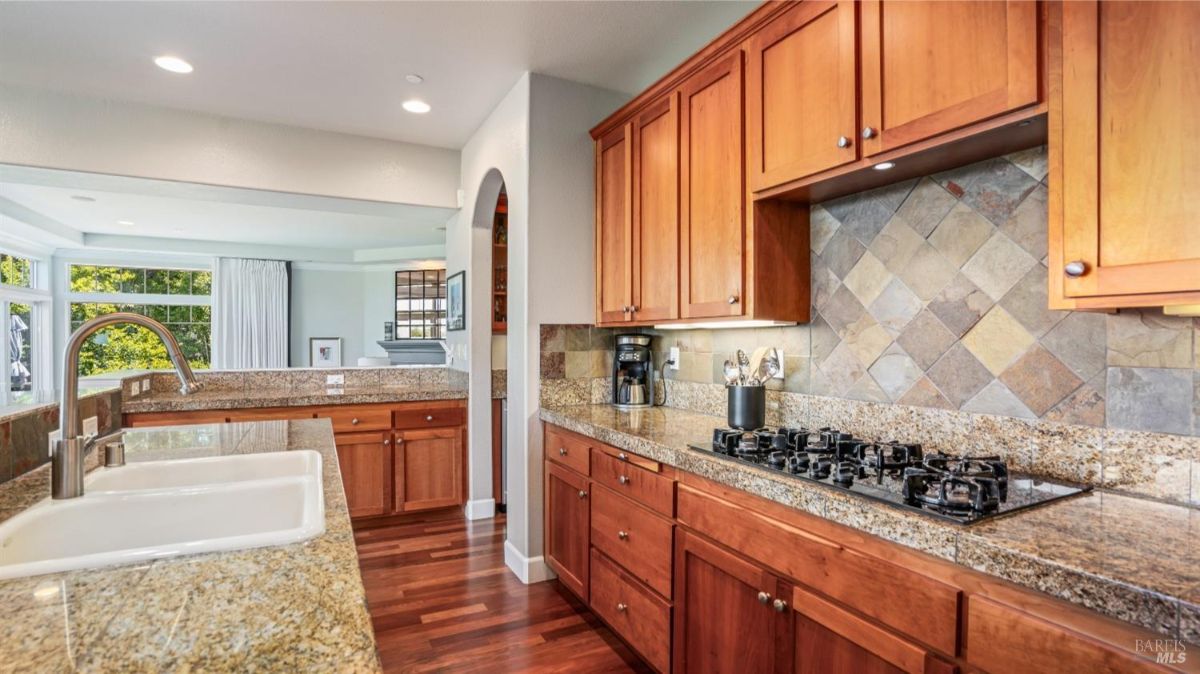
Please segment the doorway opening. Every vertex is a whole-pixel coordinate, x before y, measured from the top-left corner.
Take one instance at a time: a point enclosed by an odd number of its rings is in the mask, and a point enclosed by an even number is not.
[[[507,330],[508,252],[508,203],[506,189],[502,182],[494,209],[491,234],[491,365],[493,394],[492,405],[492,489],[496,512],[506,513],[506,490],[505,469],[507,465],[507,454],[505,447],[507,410],[506,397],[496,397],[495,389],[498,385],[506,386],[506,381],[498,381],[497,371],[506,372]]]

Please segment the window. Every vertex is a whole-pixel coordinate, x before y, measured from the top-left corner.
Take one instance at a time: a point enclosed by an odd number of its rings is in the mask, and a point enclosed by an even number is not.
[[[396,316],[395,339],[440,339],[444,337],[446,321],[446,269],[430,270],[399,271],[395,273],[396,284]]]
[[[0,332],[0,353],[5,354],[0,360],[0,405],[29,403],[51,390],[51,369],[50,365],[51,335],[48,327],[50,298],[41,269],[41,261],[33,257],[0,251],[0,315],[4,328]]]
[[[211,363],[211,269],[152,268],[87,264],[70,264],[69,268],[70,330],[74,330],[91,318],[115,312],[130,312],[148,316],[164,324],[176,337],[187,360],[195,369],[208,369]],[[153,332],[138,326],[118,325],[102,329],[82,347],[80,358],[80,374],[84,376],[130,369],[163,369],[172,367],[165,347]]]

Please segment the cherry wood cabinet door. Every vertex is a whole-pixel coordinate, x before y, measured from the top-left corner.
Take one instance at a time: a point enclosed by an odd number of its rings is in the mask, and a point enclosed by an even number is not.
[[[1062,224],[1051,228],[1051,250],[1056,229],[1063,237],[1061,255],[1051,257],[1051,273],[1062,275],[1066,297],[1112,296],[1200,291],[1200,209],[1194,195],[1200,183],[1200,136],[1193,131],[1200,102],[1200,77],[1195,66],[1200,60],[1200,2],[1093,2],[1063,2],[1062,33],[1063,73],[1061,94],[1052,91],[1052,106],[1062,105]]]
[[[440,428],[405,431],[396,433],[394,470],[395,510],[407,512],[459,505],[463,503],[463,437],[461,428]]]
[[[632,187],[633,181],[631,125],[627,124],[611,131],[596,142],[596,288],[597,322],[603,324],[621,323],[631,320],[633,244],[632,209]]]
[[[727,551],[686,530],[680,530],[676,538],[675,589],[676,613],[674,631],[674,672],[743,674],[749,672],[775,672],[785,665],[778,656],[787,631],[788,612],[777,610],[774,605],[778,592],[782,585],[776,577],[753,563]]]
[[[651,321],[679,318],[679,113],[678,94],[674,93],[651,105],[636,118],[633,129],[633,150],[634,246],[632,318],[637,321]]]
[[[844,0],[839,2],[821,1],[803,2],[771,22],[750,39],[747,46],[747,147],[751,187],[756,192],[857,160],[857,59],[855,2]]]
[[[891,0],[865,0],[861,3],[862,125],[860,136],[864,157],[887,151],[1039,102],[1037,4],[1031,0],[1009,0],[1000,2]]]
[[[683,318],[717,318],[742,315],[746,252],[746,236],[742,51],[737,51],[689,78],[680,91],[681,143],[681,313]]]
[[[557,573],[561,582],[572,591],[586,601],[589,590],[590,500],[590,485],[587,479],[570,470],[549,462],[545,462],[545,551],[547,564]]]
[[[391,434],[380,432],[335,434],[335,444],[350,516],[355,517],[382,515],[391,512],[390,494],[391,476]]]
[[[957,669],[925,649],[905,640],[873,622],[849,611],[806,589],[794,587],[791,593],[791,607],[794,612],[793,630],[792,673],[797,674],[825,674],[831,672],[851,672],[858,674],[953,674]]]

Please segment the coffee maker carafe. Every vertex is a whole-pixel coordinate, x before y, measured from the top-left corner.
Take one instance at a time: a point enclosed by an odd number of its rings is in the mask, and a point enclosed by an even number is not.
[[[616,340],[612,376],[613,403],[619,409],[633,409],[651,407],[654,401],[654,376],[653,357],[650,348],[650,336],[637,334],[622,334],[616,336]]]

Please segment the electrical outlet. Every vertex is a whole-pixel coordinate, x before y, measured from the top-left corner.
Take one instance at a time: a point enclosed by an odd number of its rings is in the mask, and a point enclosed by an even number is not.
[[[150,391],[151,385],[149,378],[141,380],[140,384],[141,388],[140,389],[142,393]]]
[[[129,396],[134,397],[138,395],[141,390],[139,382],[135,381],[129,383]]]
[[[56,442],[62,438],[62,434],[60,430],[56,430],[48,433],[48,451],[47,456],[53,456]]]
[[[327,376],[327,386],[332,387],[339,387],[344,385],[344,374],[331,374]]]
[[[669,359],[671,362],[668,369],[675,370],[680,370],[680,351],[679,347],[670,347],[669,352]]]
[[[85,436],[93,436],[98,435],[98,416],[93,416],[82,419],[82,431]]]

